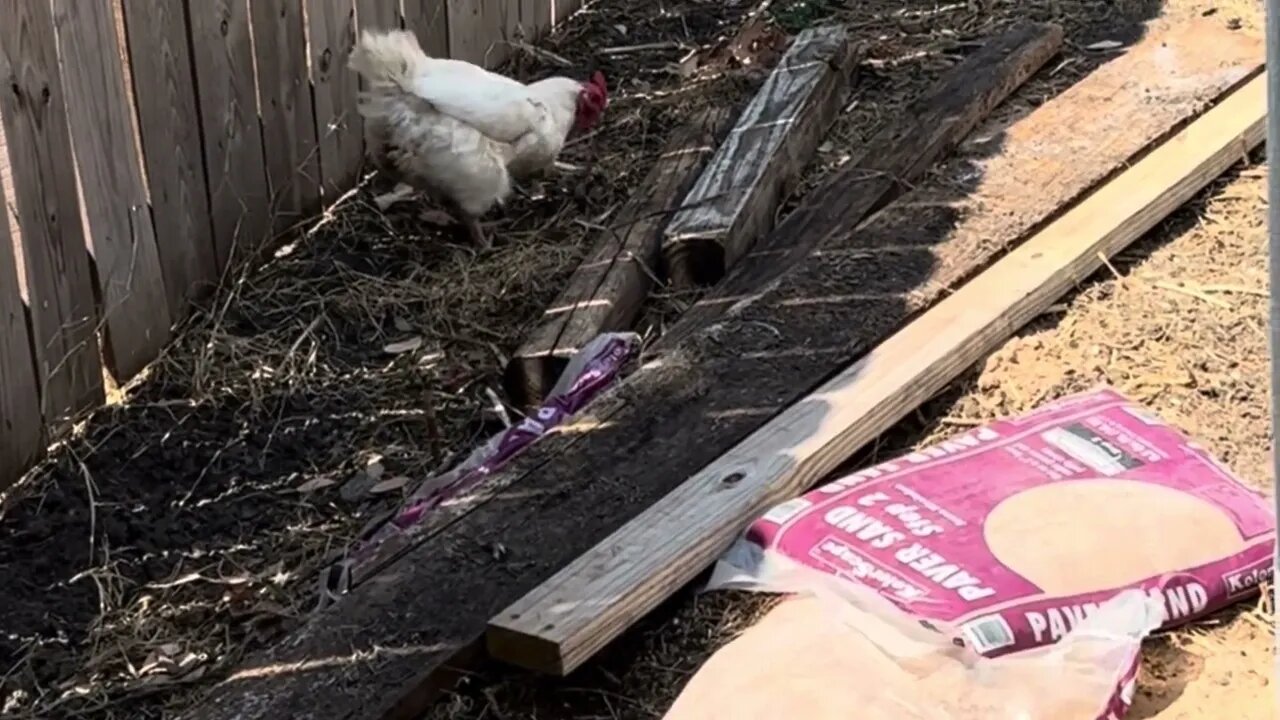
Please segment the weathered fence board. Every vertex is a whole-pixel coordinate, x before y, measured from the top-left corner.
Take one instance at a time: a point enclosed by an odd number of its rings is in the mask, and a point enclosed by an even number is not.
[[[35,369],[32,363],[25,311],[20,289],[17,265],[15,261],[13,240],[9,231],[8,212],[0,207],[0,337],[4,338],[0,345],[0,492],[10,486],[35,457],[40,448],[43,424],[41,420]],[[0,165],[7,163],[3,140],[0,138]],[[5,196],[5,174],[0,172],[0,200]]]
[[[446,57],[450,56],[447,4],[447,0],[402,0],[402,15],[404,27],[416,34],[424,51],[434,57]]]
[[[526,39],[539,37],[550,29],[553,23],[552,12],[552,0],[520,0],[520,8],[521,23]]]
[[[449,45],[452,57],[491,67],[501,63],[510,51],[506,42],[507,18],[511,9],[519,9],[509,0],[448,0],[449,36]]]
[[[262,149],[262,135],[258,118],[248,0],[211,0],[207,2],[187,2],[208,178],[216,255],[219,267],[226,267],[231,259],[256,246],[269,229],[270,201]]]
[[[74,159],[67,123],[61,73],[58,65],[51,7],[45,2],[23,2],[8,11],[0,27],[0,76],[7,91],[0,93],[0,115],[3,119],[14,186],[15,211],[21,230],[22,254],[31,311],[31,329],[45,422],[97,405],[103,399],[103,382],[96,331],[97,320],[93,288],[78,199]]]
[[[253,0],[251,6],[265,169],[275,214],[273,226],[276,231],[283,231],[315,211],[319,206],[320,180],[314,108],[309,75],[305,23],[302,5],[298,0]]]
[[[182,8],[172,3],[155,3],[148,0],[123,0],[124,19],[134,86],[141,144],[149,186],[153,221],[170,313],[175,320],[181,318],[187,299],[218,280],[218,265],[214,248],[208,194],[186,23]]]
[[[170,338],[170,317],[140,159],[124,73],[122,49],[117,44],[115,18],[110,3],[73,0],[53,0],[54,17],[61,54],[69,126],[79,172],[81,195],[100,289],[101,313],[105,320],[106,360],[118,382],[130,379],[157,355]]]
[[[355,108],[359,80],[347,67],[347,59],[354,45],[356,29],[356,14],[352,0],[307,0],[307,14],[310,30],[311,63],[315,102],[315,123],[320,152],[321,187],[326,201],[346,191],[355,179],[363,157],[362,124]]]

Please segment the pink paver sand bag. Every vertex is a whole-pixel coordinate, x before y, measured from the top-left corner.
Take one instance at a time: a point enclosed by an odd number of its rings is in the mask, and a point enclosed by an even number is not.
[[[1276,521],[1269,501],[1243,484],[1199,446],[1111,389],[1103,389],[1060,400],[1028,415],[978,428],[945,442],[840,479],[769,509],[718,562],[709,587],[793,593],[821,586],[829,591],[854,584],[870,587],[918,623],[990,657],[1056,642],[1124,588],[1138,588],[1162,603],[1162,628],[1176,625],[1256,593],[1259,583],[1270,580]]]

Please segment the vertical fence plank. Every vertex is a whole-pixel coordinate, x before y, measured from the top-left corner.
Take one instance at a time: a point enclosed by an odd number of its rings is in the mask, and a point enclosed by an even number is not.
[[[266,176],[255,86],[253,53],[247,0],[186,0],[209,190],[216,256],[219,267],[225,267],[235,258],[256,248],[270,230],[270,197]]]
[[[357,20],[359,27],[377,30],[385,30],[396,29],[400,27],[400,5],[399,0],[356,0]]]
[[[520,7],[521,23],[527,41],[533,42],[541,39],[552,27],[552,0],[520,0]]]
[[[25,310],[20,287],[20,273],[15,259],[13,238],[10,232],[7,209],[0,207],[0,458],[0,492],[12,485],[35,458],[40,449],[43,426],[37,389],[38,383],[33,364]],[[0,201],[8,196],[8,157],[4,135],[0,130]]]
[[[207,185],[185,15],[180,5],[171,2],[155,3],[150,0],[124,0],[122,5],[137,107],[141,145],[147,173],[157,243],[171,314],[176,321],[185,313],[187,300],[218,280],[220,271],[214,246]]]
[[[432,57],[450,57],[449,40],[449,25],[447,9],[447,0],[402,0],[402,12],[404,27],[416,34],[425,52]]]
[[[483,65],[492,68],[501,63],[509,54],[509,46],[505,43],[506,19],[508,15],[502,8],[509,0],[448,0],[448,15],[449,45],[451,57]]]
[[[582,0],[551,0],[552,8],[552,26],[554,27],[560,24],[580,8],[582,4]]]
[[[326,199],[331,199],[348,190],[354,181],[363,158],[362,124],[355,109],[358,81],[356,75],[347,68],[347,61],[355,39],[355,10],[352,0],[307,0],[312,76],[315,89],[315,120],[320,152],[320,166],[322,186]]]
[[[277,218],[275,229],[280,232],[319,209],[320,177],[315,117],[308,67],[305,20],[301,0],[252,0],[251,6],[266,169]]]
[[[77,192],[75,166],[68,129],[61,75],[58,65],[52,16],[48,0],[20,0],[8,8],[0,25],[0,78],[5,92],[0,92],[0,113],[3,117],[14,186],[16,213],[20,227],[23,259],[32,319],[32,330],[44,415],[47,421],[97,405],[103,398],[103,379],[99,356],[95,302]]]
[[[112,6],[105,2],[81,2],[77,0],[52,0],[63,75],[69,126],[79,174],[83,205],[99,282],[102,315],[105,319],[106,361],[120,383],[131,378],[157,356],[170,338],[170,316],[134,130]]]

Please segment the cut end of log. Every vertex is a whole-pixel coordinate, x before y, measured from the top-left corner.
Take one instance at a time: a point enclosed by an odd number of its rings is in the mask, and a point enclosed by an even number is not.
[[[545,399],[568,365],[572,353],[568,351],[564,354],[554,351],[548,351],[534,354],[520,354],[512,358],[505,369],[503,381],[509,400],[518,407],[526,409],[536,406]]]
[[[507,626],[492,620],[487,629],[485,641],[488,654],[495,659],[522,669],[550,676],[563,677],[569,672],[559,644],[539,635],[526,633],[513,626]],[[518,614],[505,613],[502,617],[508,618],[514,623],[521,623],[524,619]],[[551,626],[543,626],[543,632],[551,632],[555,628]]]
[[[723,244],[718,236],[708,235],[706,236],[688,236],[668,240],[664,250],[663,258],[665,273],[672,287],[679,289],[688,289],[708,287],[720,281],[726,274],[726,258]]]

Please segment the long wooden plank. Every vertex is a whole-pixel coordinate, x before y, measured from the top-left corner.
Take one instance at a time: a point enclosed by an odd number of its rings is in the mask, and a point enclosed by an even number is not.
[[[156,4],[145,0],[124,0],[122,5],[137,109],[141,147],[145,163],[158,252],[164,276],[170,314],[178,320],[184,313],[187,300],[216,283],[219,277],[209,206],[208,190],[185,15],[180,5],[173,3]]]
[[[0,112],[5,128],[21,244],[21,253],[30,305],[32,333],[44,416],[48,422],[99,404],[103,398],[103,380],[97,337],[97,313],[78,197],[74,158],[68,129],[61,72],[58,62],[51,9],[48,2],[24,1],[9,9],[0,25],[0,79],[7,90],[0,93]]]
[[[312,215],[319,208],[320,190],[319,153],[316,133],[315,112],[310,82],[306,41],[306,24],[302,3],[297,0],[253,0],[251,6],[266,176],[272,196],[273,230],[280,232]],[[397,8],[394,23],[399,23]]]
[[[946,74],[924,94],[888,120],[862,145],[863,149],[806,196],[803,203],[749,251],[728,274],[682,315],[652,347],[656,350],[668,348],[715,323],[729,306],[760,294],[770,281],[802,259],[822,238],[823,226],[829,226],[835,216],[843,227],[853,227],[905,191],[979,124],[1008,95],[1007,76],[979,71],[1001,61],[1030,72],[1044,61],[1025,63],[1018,56],[1022,53],[1034,58],[1054,56],[1063,42],[1061,27],[1026,22],[989,41]],[[1026,78],[1014,78],[1018,85]]]
[[[583,259],[557,299],[546,309],[540,322],[515,353],[506,370],[505,384],[509,395],[522,405],[532,406],[544,399],[573,355],[601,332],[629,328],[638,314],[651,284],[652,272],[658,267],[661,232],[672,212],[705,165],[733,114],[731,107],[707,111],[671,132],[655,163],[634,194],[600,234],[591,252]]]
[[[54,18],[60,47],[69,125],[79,171],[81,196],[95,262],[106,331],[106,361],[118,383],[131,378],[157,356],[170,337],[169,302],[162,273],[124,71],[124,51],[118,44],[112,3],[84,3],[73,0],[53,0]]]
[[[778,206],[796,182],[844,103],[853,56],[844,25],[829,25],[802,30],[739,117],[736,124],[683,201],[665,231],[662,250],[671,284],[685,288],[717,282],[771,227]]]
[[[5,208],[0,208],[0,337],[5,338],[0,344],[0,493],[18,480],[40,451],[44,425],[40,410],[37,378],[33,363],[25,307],[21,296],[18,267],[15,260],[13,239],[10,233],[9,214]],[[0,131],[0,166],[7,166],[7,153],[3,133]],[[7,196],[7,172],[0,170],[0,200]]]
[[[352,0],[306,0],[312,78],[314,85],[314,112],[319,149],[321,184],[324,200],[330,201],[350,188],[356,178],[363,159],[363,124],[355,110],[359,77],[347,70],[347,60],[356,39],[356,13]]]
[[[1100,267],[1105,259],[1135,241],[1263,141],[1266,112],[1266,80],[1260,76],[1066,213],[1028,241],[731,450],[548,581],[490,621],[488,648],[494,656],[532,669],[560,673],[572,670],[693,578],[716,558],[751,520],[771,505],[803,492],[930,397]]]
[[[220,267],[226,267],[233,259],[258,248],[270,231],[270,193],[266,173],[257,103],[248,0],[186,0],[208,179],[216,258]]]
[[[545,35],[553,27],[552,6],[552,0],[520,0],[520,14],[522,27],[527,41],[535,40]]]
[[[402,0],[402,15],[404,27],[416,34],[424,51],[433,57],[449,57],[447,0]]]

